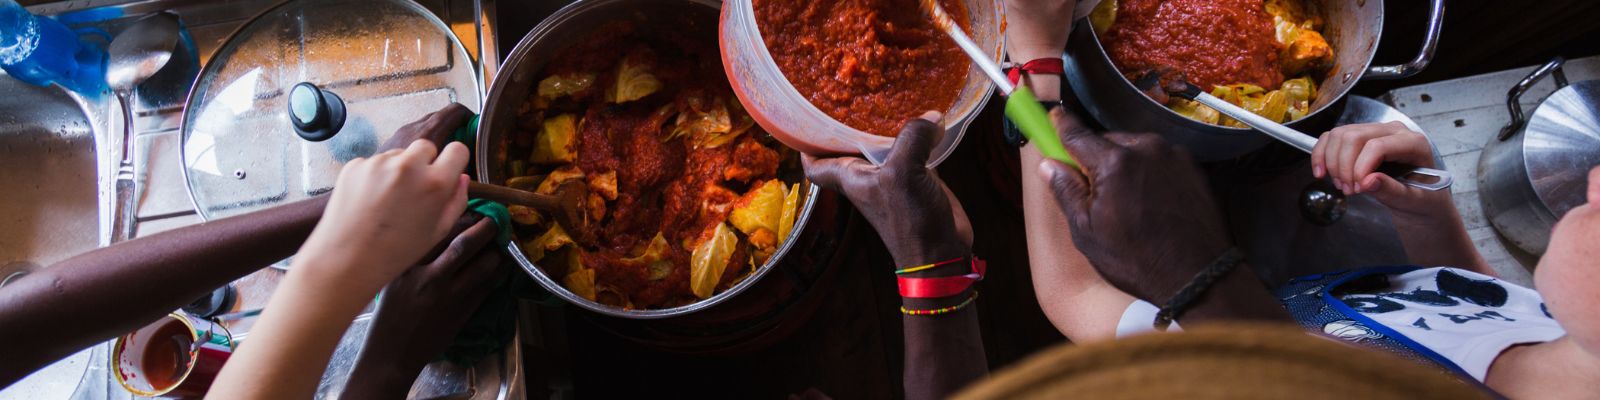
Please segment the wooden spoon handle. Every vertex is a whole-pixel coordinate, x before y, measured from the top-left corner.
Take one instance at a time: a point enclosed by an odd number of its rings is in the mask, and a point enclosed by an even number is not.
[[[538,194],[530,192],[507,187],[477,182],[468,182],[468,193],[470,197],[483,198],[511,205],[520,205],[547,212],[560,212],[559,200],[554,196]]]

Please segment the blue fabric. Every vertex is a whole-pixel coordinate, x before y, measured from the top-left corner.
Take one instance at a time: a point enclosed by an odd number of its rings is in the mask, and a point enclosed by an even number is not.
[[[1440,366],[1467,380],[1477,382],[1473,378],[1453,362],[1427,348],[1354,310],[1332,294],[1336,288],[1359,278],[1376,275],[1404,274],[1421,268],[1412,266],[1370,268],[1354,271],[1342,271],[1296,278],[1276,290],[1275,294],[1298,323],[1312,332],[1321,332],[1340,339],[1379,349],[1414,361],[1427,362]]]

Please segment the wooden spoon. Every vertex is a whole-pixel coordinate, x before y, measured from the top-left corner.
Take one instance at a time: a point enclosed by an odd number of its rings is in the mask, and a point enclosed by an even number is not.
[[[471,197],[482,198],[511,205],[518,205],[532,208],[551,216],[576,239],[581,242],[592,242],[592,233],[589,228],[590,219],[586,205],[589,195],[588,185],[581,181],[573,180],[559,184],[554,195],[545,195],[508,187],[476,182],[468,182],[468,192]]]

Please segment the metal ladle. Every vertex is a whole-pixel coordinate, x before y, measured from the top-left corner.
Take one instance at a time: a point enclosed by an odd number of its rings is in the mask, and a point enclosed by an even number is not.
[[[1307,153],[1311,153],[1319,139],[1259,115],[1207,93],[1187,82],[1183,74],[1175,71],[1158,69],[1144,74],[1133,84],[1157,102],[1166,104],[1170,95],[1196,101],[1240,122],[1277,140]],[[1420,167],[1394,162],[1382,162],[1376,171],[1390,176],[1402,184],[1421,189],[1432,191],[1446,190],[1453,184],[1453,179],[1449,172],[1437,169]]]
[[[133,216],[138,190],[133,163],[133,117],[131,109],[132,94],[136,87],[166,66],[175,52],[180,35],[180,25],[176,15],[163,12],[147,16],[137,21],[113,39],[108,49],[109,57],[106,76],[108,85],[117,97],[120,104],[124,123],[123,146],[116,178],[116,207],[112,231],[113,241],[125,240],[133,237]]]

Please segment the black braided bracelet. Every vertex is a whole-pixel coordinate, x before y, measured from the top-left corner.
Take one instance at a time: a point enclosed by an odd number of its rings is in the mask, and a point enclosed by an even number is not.
[[[1154,322],[1154,327],[1158,330],[1165,331],[1175,319],[1179,318],[1187,310],[1188,306],[1202,295],[1219,280],[1230,272],[1245,259],[1242,252],[1237,247],[1231,247],[1192,278],[1190,282],[1159,309]]]

